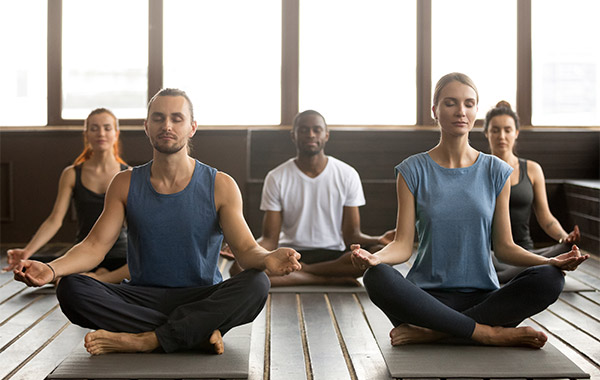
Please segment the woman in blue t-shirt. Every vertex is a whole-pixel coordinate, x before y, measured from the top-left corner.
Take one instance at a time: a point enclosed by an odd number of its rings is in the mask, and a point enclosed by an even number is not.
[[[569,251],[573,245],[579,241],[580,233],[577,224],[569,234],[564,230],[560,223],[552,214],[548,204],[544,174],[541,165],[531,160],[527,160],[516,156],[514,151],[519,132],[519,118],[507,101],[501,101],[495,107],[488,111],[484,120],[483,131],[488,141],[492,154],[509,164],[513,169],[510,180],[511,187],[509,205],[512,236],[515,243],[532,252],[545,257],[553,257]],[[531,237],[529,227],[532,208],[539,224],[546,234],[559,243],[546,247],[534,249],[534,243]],[[507,282],[523,270],[524,268],[501,263],[494,256],[494,266],[501,284]]]
[[[396,167],[398,202],[397,225],[395,239],[377,254],[372,254],[353,244],[353,263],[360,268],[369,268],[364,275],[364,284],[372,301],[384,311],[394,326],[390,333],[392,345],[430,342],[449,337],[469,338],[480,343],[491,345],[542,347],[547,339],[546,335],[529,327],[515,327],[526,318],[543,310],[557,299],[564,284],[562,270],[573,270],[589,256],[582,256],[575,245],[570,252],[549,259],[533,254],[515,244],[511,234],[508,207],[511,167],[499,158],[479,152],[470,146],[468,138],[476,119],[478,95],[475,85],[469,77],[460,73],[450,73],[441,78],[435,88],[432,110],[441,132],[439,143],[429,151],[409,157]],[[492,240],[498,258],[513,265],[529,267],[501,289],[490,257]],[[391,266],[408,261],[412,253],[416,225],[419,245],[415,261],[406,278]]]

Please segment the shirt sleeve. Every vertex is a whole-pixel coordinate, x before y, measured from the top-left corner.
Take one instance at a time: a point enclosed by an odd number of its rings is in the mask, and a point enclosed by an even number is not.
[[[347,193],[346,200],[344,206],[347,207],[356,207],[365,205],[366,203],[362,186],[359,174],[356,170],[352,168],[352,172],[349,173],[347,185]]]
[[[263,186],[260,208],[261,211],[281,211],[282,209],[280,193],[279,189],[280,190],[275,177],[272,172],[269,172],[266,177]]]

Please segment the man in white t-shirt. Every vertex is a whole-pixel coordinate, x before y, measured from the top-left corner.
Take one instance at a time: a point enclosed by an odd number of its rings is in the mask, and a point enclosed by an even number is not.
[[[265,212],[263,222],[262,237],[256,241],[267,249],[276,249],[279,245],[293,248],[301,254],[302,270],[284,277],[271,277],[272,286],[308,284],[349,284],[358,285],[356,278],[362,276],[362,272],[353,267],[347,247],[351,244],[359,244],[365,247],[381,247],[393,239],[393,233],[376,237],[363,234],[360,228],[360,216],[358,207],[366,204],[359,175],[357,171],[349,165],[333,157],[325,155],[324,149],[330,135],[323,116],[316,111],[308,110],[297,115],[294,120],[291,135],[292,140],[296,146],[297,155],[270,171],[265,178],[260,209]],[[232,274],[236,273],[236,268],[232,268]]]

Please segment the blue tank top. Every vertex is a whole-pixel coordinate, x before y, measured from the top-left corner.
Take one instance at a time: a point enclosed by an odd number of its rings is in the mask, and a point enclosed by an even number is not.
[[[494,156],[480,153],[475,163],[469,167],[461,168],[445,168],[439,165],[425,152],[408,158],[396,167],[396,172],[401,174],[414,197],[416,225],[419,243],[416,259],[406,278],[423,289],[443,289],[461,291],[490,290],[499,288],[499,283],[491,258],[491,246],[492,224],[496,200],[512,171],[510,166]]]
[[[153,187],[150,180],[152,161],[144,165],[133,168],[126,207],[128,231],[128,261],[132,285],[163,287],[187,287],[212,285],[222,281],[222,277],[217,265],[223,237],[214,203],[214,187],[217,170],[197,161],[190,183],[182,191],[172,194],[160,194]]]

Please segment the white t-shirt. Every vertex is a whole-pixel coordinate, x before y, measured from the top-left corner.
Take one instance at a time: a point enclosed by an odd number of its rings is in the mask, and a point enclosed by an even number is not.
[[[264,211],[280,211],[282,215],[282,228],[279,240],[279,245],[293,248],[297,250],[318,249],[345,250],[345,245],[342,233],[343,207],[357,207],[366,204],[359,175],[357,171],[349,165],[331,156],[327,156],[328,160],[326,167],[316,178],[312,178],[303,173],[296,165],[293,158],[285,162],[269,172],[265,178],[260,209]]]

